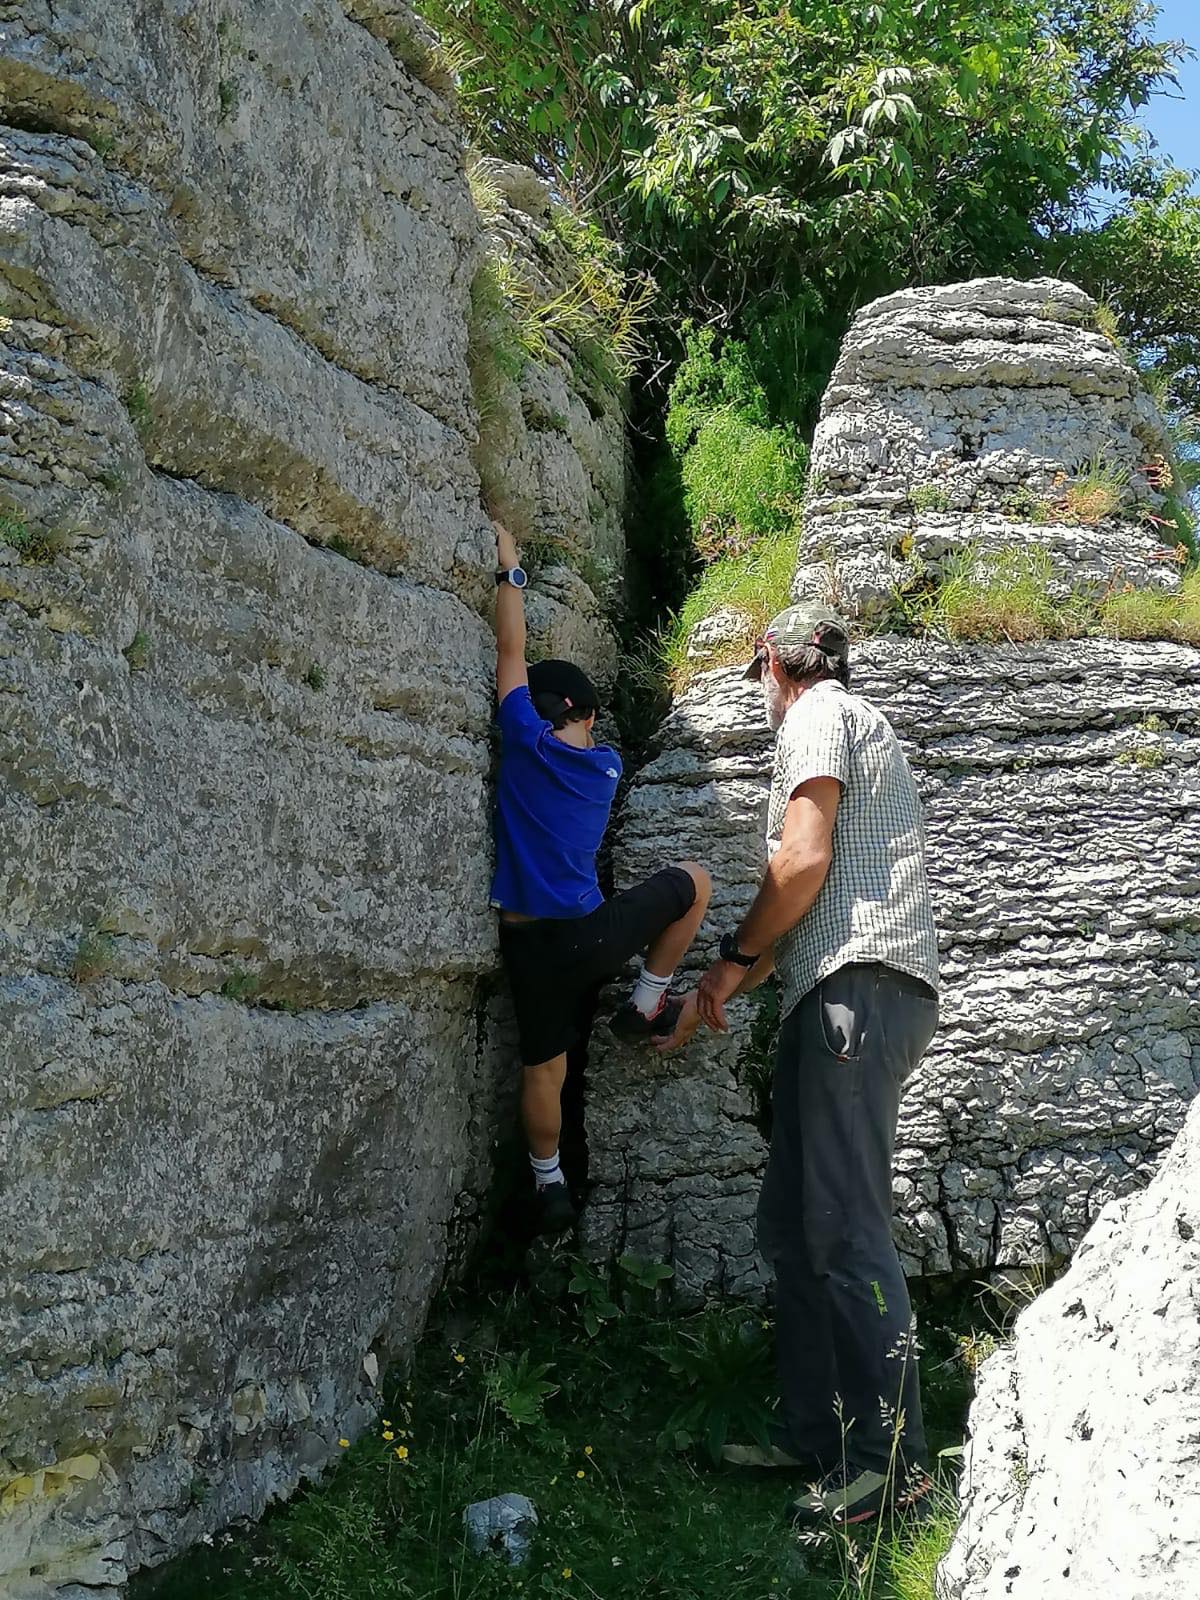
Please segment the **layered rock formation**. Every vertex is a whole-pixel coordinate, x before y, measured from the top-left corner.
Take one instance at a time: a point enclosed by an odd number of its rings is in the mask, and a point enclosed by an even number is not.
[[[6,125],[0,132],[0,967],[0,1587],[6,1598],[113,1594],[125,1574],[289,1490],[366,1423],[379,1368],[419,1332],[455,1215],[468,1216],[486,1177],[499,1083],[510,1078],[488,908],[493,536],[480,502],[479,467],[488,465],[471,378],[472,295],[486,244],[432,42],[402,6],[310,0],[177,8],[34,2],[3,22],[0,67]],[[571,524],[574,552],[615,561],[624,461],[619,397],[583,388],[552,339],[543,360],[498,375],[495,388],[509,421],[510,503]],[[543,646],[591,644],[599,671],[613,658],[588,581],[560,561],[534,620]],[[548,394],[557,408],[552,428],[528,397]]]
[[[1179,1600],[1200,1590],[1200,1111],[1197,1105],[1147,1191],[1106,1207],[1088,1234],[1068,1272],[1018,1318],[1012,1343],[991,1356],[981,1368],[962,1483],[962,1522],[938,1578],[939,1600],[1073,1600],[1090,1592],[1113,1600]]]
[[[1200,1080],[1200,1010],[1193,981],[1200,940],[1195,862],[1200,851],[1200,652],[1180,645],[1102,640],[973,646],[879,635],[857,645],[854,683],[890,716],[913,764],[925,803],[944,982],[941,1030],[905,1095],[897,1156],[897,1237],[910,1272],[935,1273],[1053,1259],[1072,1250],[1106,1201],[1139,1186],[1177,1131]],[[1170,586],[1179,580],[1151,519],[1162,511],[1153,464],[1164,438],[1131,370],[1090,322],[1090,302],[1069,284],[985,282],[898,294],[866,308],[854,325],[828,393],[811,460],[816,483],[798,574],[802,590],[829,584],[852,615],[868,615],[922,552],[927,570],[968,544],[1048,548],[1063,583],[1101,579]],[[611,1050],[591,1067],[589,1248],[668,1255],[686,1297],[757,1290],[763,1275],[753,1249],[753,1208],[766,1151],[758,1114],[769,1057],[769,1019],[743,1001],[729,1040],[699,1036],[686,1054],[662,1062]],[[702,966],[745,908],[759,875],[771,756],[757,691],[729,670],[704,674],[679,698],[658,735],[659,753],[639,774],[619,826],[618,876],[630,882],[664,860],[693,856],[711,866],[717,887],[696,956]],[[1025,516],[1093,462],[1111,464],[1124,487],[1123,501],[1094,528]]]

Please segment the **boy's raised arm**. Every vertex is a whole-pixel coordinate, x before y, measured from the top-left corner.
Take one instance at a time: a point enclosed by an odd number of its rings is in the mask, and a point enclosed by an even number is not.
[[[523,592],[507,582],[501,582],[497,589],[495,620],[497,655],[497,692],[500,703],[514,689],[528,683],[525,655],[526,633]],[[511,533],[499,521],[495,522],[498,566],[501,571],[508,571],[520,565],[515,541]]]

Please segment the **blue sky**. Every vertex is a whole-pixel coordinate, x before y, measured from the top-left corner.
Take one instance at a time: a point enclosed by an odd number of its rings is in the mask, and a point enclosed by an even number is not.
[[[1200,59],[1183,63],[1179,76],[1183,99],[1156,95],[1142,113],[1140,119],[1156,138],[1165,153],[1183,168],[1200,168]],[[1200,6],[1196,0],[1159,0],[1160,15],[1156,34],[1161,38],[1181,38],[1200,51]]]

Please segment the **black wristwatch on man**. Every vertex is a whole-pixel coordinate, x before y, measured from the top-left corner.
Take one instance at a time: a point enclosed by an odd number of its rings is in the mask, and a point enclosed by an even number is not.
[[[507,584],[518,589],[525,589],[528,584],[528,577],[526,572],[521,566],[517,565],[512,567],[497,570],[495,579],[497,587]]]
[[[722,937],[719,944],[719,953],[720,959],[731,962],[748,970],[754,966],[759,959],[759,955],[748,955],[740,950],[736,932],[726,932]]]

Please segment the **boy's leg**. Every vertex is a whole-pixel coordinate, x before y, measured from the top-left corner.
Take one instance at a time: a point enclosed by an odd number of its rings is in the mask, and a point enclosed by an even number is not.
[[[614,1015],[613,1026],[619,1037],[637,1040],[671,1032],[678,1017],[678,1003],[669,1001],[668,992],[673,972],[691,945],[707,911],[712,883],[706,869],[695,862],[686,862],[663,870],[613,901],[613,954],[620,953],[611,970],[616,970],[639,949],[646,949],[641,973],[628,999]]]
[[[711,894],[711,879],[707,871],[696,862],[680,863],[678,869],[687,874],[695,884],[695,896],[691,909],[670,924],[651,942],[645,958],[645,970],[657,976],[671,976],[690,947],[706,913]]]
[[[565,1052],[545,1062],[523,1068],[522,1116],[531,1157],[546,1159],[557,1156],[561,1129],[561,1093],[566,1074],[567,1057]]]

